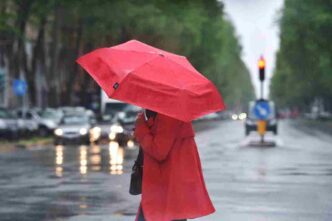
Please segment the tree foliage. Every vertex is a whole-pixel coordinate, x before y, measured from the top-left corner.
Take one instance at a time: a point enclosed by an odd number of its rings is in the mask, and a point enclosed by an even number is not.
[[[85,53],[99,47],[111,46],[132,39],[137,39],[157,47],[187,56],[197,69],[215,83],[225,98],[227,104],[231,107],[244,103],[253,98],[253,90],[248,71],[241,59],[241,49],[232,24],[224,18],[223,4],[216,0],[181,0],[177,1],[161,0],[93,0],[3,0],[0,4],[0,10],[3,12],[0,17],[0,54],[4,64],[8,66],[11,79],[21,77],[27,79],[29,87],[29,97],[32,105],[54,105],[73,104],[88,105],[90,94],[98,94],[98,88],[90,77],[84,73],[75,62],[76,58]]]
[[[332,36],[332,2],[323,0],[316,1],[312,0],[301,1],[299,0],[286,0],[280,21],[281,32],[280,37],[281,42],[280,49],[277,55],[277,61],[274,78],[272,79],[271,90],[272,97],[277,100],[280,105],[286,107],[298,107],[306,110],[315,100],[319,99],[324,101],[326,107],[332,109],[332,46],[331,42]]]

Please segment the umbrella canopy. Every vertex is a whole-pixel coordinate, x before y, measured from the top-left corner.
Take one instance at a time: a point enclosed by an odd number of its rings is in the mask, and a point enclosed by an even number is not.
[[[185,57],[170,53],[135,40],[132,40],[114,47],[97,49],[79,58],[77,61],[94,79],[99,84],[109,97],[161,113],[180,120],[188,122],[203,115],[224,109],[224,104],[220,94],[212,83],[195,69]]]

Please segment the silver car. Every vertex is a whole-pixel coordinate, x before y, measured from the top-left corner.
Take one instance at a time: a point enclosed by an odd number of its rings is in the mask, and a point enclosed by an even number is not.
[[[33,112],[27,110],[19,109],[13,112],[16,114],[19,129],[20,133],[20,136],[28,136],[37,134],[38,130],[38,120],[36,120],[37,113]]]
[[[89,132],[92,127],[91,117],[90,119],[86,114],[78,113],[70,113],[72,114],[64,115],[64,116],[61,121],[60,125],[54,130],[54,142],[57,146],[59,144],[72,143],[80,143],[89,144],[90,142]]]
[[[48,135],[53,133],[53,132],[59,124],[63,116],[63,112],[59,110],[48,108],[41,112],[39,120],[39,134],[42,136]]]
[[[17,120],[7,109],[3,108],[0,107],[0,137],[12,139],[17,138],[18,134],[18,129]]]

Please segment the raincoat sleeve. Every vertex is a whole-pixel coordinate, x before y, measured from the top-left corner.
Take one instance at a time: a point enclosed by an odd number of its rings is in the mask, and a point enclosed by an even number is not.
[[[160,114],[157,123],[156,133],[152,134],[150,130],[148,125],[140,119],[138,119],[138,123],[136,123],[135,134],[136,139],[142,147],[145,153],[146,153],[156,160],[161,161],[165,160],[168,154],[172,147],[176,137],[176,134],[180,126],[181,122],[177,120]]]

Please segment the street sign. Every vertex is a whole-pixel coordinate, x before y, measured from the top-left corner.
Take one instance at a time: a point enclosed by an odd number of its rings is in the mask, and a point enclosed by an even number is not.
[[[258,100],[255,105],[253,109],[253,112],[257,119],[262,120],[267,120],[269,117],[271,113],[271,108],[268,101],[264,100]]]
[[[15,95],[20,96],[24,96],[26,94],[27,90],[27,84],[25,80],[16,79],[13,81],[12,88],[13,86],[13,90],[15,94]]]

